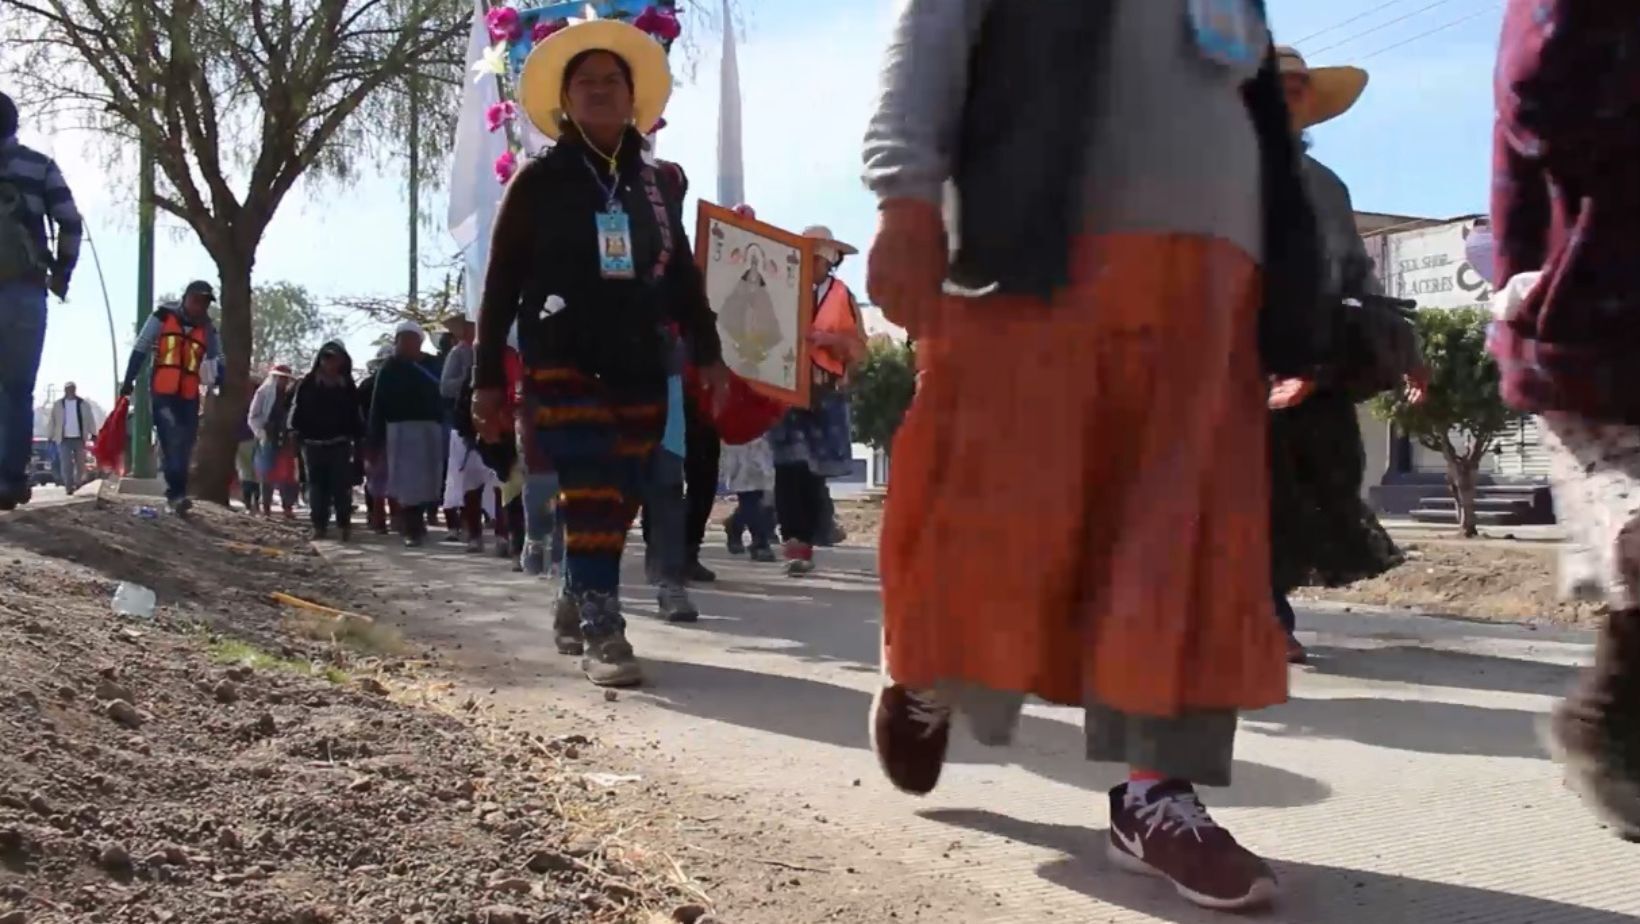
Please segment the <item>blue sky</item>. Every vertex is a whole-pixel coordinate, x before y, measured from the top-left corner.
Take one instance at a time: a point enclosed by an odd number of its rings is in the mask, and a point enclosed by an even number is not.
[[[1350,184],[1358,209],[1443,217],[1485,210],[1490,141],[1492,63],[1502,12],[1501,0],[1269,0],[1278,40],[1299,43],[1314,65],[1359,63],[1371,72],[1372,82],[1357,108],[1314,132],[1315,152]],[[875,229],[875,204],[859,182],[859,139],[873,102],[877,67],[893,8],[892,0],[840,0],[820,5],[794,0],[741,0],[753,12],[740,46],[748,198],[766,221],[793,228],[820,222],[863,249]],[[322,296],[385,295],[404,290],[407,216],[402,182],[390,164],[388,174],[372,174],[349,186],[323,181],[297,187],[277,217],[257,258],[257,281],[290,280]],[[74,132],[25,131],[23,140],[57,157],[88,218],[115,314],[120,366],[131,339],[135,307],[134,175],[129,163],[108,173],[96,139]],[[108,332],[97,268],[87,247],[69,303],[53,305],[38,391],[75,379],[86,396],[106,403],[113,391]],[[697,192],[713,190],[716,158],[717,40],[709,38],[694,76],[681,82],[659,142],[661,156],[683,163]],[[192,277],[216,278],[212,265],[181,225],[165,220],[157,239],[157,285],[160,291],[176,291]],[[425,202],[424,254],[447,249],[442,195]],[[863,268],[858,259],[844,266],[845,278],[859,290]],[[361,345],[376,333],[362,328],[349,339]]]

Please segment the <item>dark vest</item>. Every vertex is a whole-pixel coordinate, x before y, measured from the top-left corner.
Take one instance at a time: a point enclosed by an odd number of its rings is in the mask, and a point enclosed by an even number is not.
[[[1088,104],[1090,81],[1096,79],[1108,30],[1110,0],[1012,0],[992,5],[971,54],[969,83],[953,170],[957,193],[957,241],[950,281],[966,289],[1046,298],[1069,282],[1069,240],[1076,230],[1085,175],[1085,137],[1094,108]],[[1273,51],[1244,92],[1261,146],[1265,231],[1265,304],[1259,328],[1265,369],[1278,376],[1312,373],[1328,357],[1334,331],[1331,312],[1319,309],[1322,256],[1317,223],[1298,171],[1301,151],[1291,131]]]

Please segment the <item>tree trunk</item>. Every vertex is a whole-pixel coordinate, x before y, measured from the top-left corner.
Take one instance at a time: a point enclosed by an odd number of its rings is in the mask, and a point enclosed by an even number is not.
[[[1476,502],[1477,480],[1479,466],[1478,461],[1472,461],[1453,451],[1443,451],[1447,469],[1447,484],[1457,505],[1459,527],[1463,538],[1475,538],[1478,534],[1478,525],[1476,519]]]
[[[208,403],[195,453],[190,493],[197,498],[226,505],[234,472],[240,426],[248,410],[250,362],[252,347],[251,324],[251,264],[249,260],[222,260],[217,261],[220,278],[220,335],[225,363],[218,396]]]

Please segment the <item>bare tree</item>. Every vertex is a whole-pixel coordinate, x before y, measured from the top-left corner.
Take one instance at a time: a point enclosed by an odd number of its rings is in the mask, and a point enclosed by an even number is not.
[[[434,178],[449,144],[464,66],[462,55],[473,6],[469,0],[9,0],[0,38],[8,50],[3,73],[22,101],[126,143],[149,142],[160,179],[154,206],[186,222],[216,265],[220,279],[221,333],[227,365],[221,400],[212,402],[196,458],[199,492],[206,499],[226,501],[238,420],[245,412],[252,342],[252,275],[259,246],[277,211],[299,179],[311,174],[347,181],[361,164],[401,156],[407,144],[418,145],[425,174]],[[405,124],[410,109],[407,88],[416,88],[421,131],[411,138]]]

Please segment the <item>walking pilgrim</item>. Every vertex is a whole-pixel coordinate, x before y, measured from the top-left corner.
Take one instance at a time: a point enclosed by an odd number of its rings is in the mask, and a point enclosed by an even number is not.
[[[1274,871],[1211,817],[1195,787],[1229,784],[1238,713],[1285,701],[1288,666],[1270,595],[1266,377],[1308,375],[1323,358],[1317,327],[1319,235],[1304,189],[1262,3],[1126,0],[1080,5],[1047,0],[908,0],[900,6],[865,147],[866,180],[879,198],[880,229],[868,259],[872,299],[918,343],[919,389],[896,439],[882,541],[885,683],[870,709],[872,743],[888,779],[910,794],[936,788],[956,711],[985,744],[1008,743],[1027,695],[1084,708],[1088,759],[1126,764],[1129,776],[1109,791],[1108,855],[1119,868],[1166,878],[1187,901],[1221,910],[1267,904],[1278,891]],[[954,226],[945,225],[941,189],[955,183]]]
[[[645,162],[646,135],[657,126],[673,83],[665,50],[655,38],[625,21],[593,19],[565,27],[539,42],[530,53],[520,78],[521,107],[536,128],[557,142],[549,151],[526,164],[508,185],[496,218],[478,322],[472,414],[481,432],[500,431],[505,382],[502,347],[515,320],[524,372],[523,413],[534,420],[525,437],[539,441],[559,480],[565,533],[567,581],[553,621],[559,651],[582,655],[582,668],[593,684],[624,687],[642,682],[642,668],[628,639],[619,596],[621,556],[666,424],[669,367],[667,325],[675,323],[689,357],[714,396],[726,396],[728,373],[722,362],[716,322],[688,241],[677,175]]]
[[[1547,735],[1552,752],[1565,763],[1568,781],[1618,834],[1640,840],[1640,363],[1640,89],[1640,59],[1628,50],[1640,46],[1640,22],[1626,5],[1577,3],[1566,0],[1511,0],[1506,13],[1497,66],[1492,221],[1504,313],[1490,344],[1500,366],[1503,396],[1513,407],[1540,415],[1557,511],[1571,539],[1563,561],[1562,583],[1569,594],[1606,603],[1608,611],[1597,639],[1594,665],[1553,713]]]

